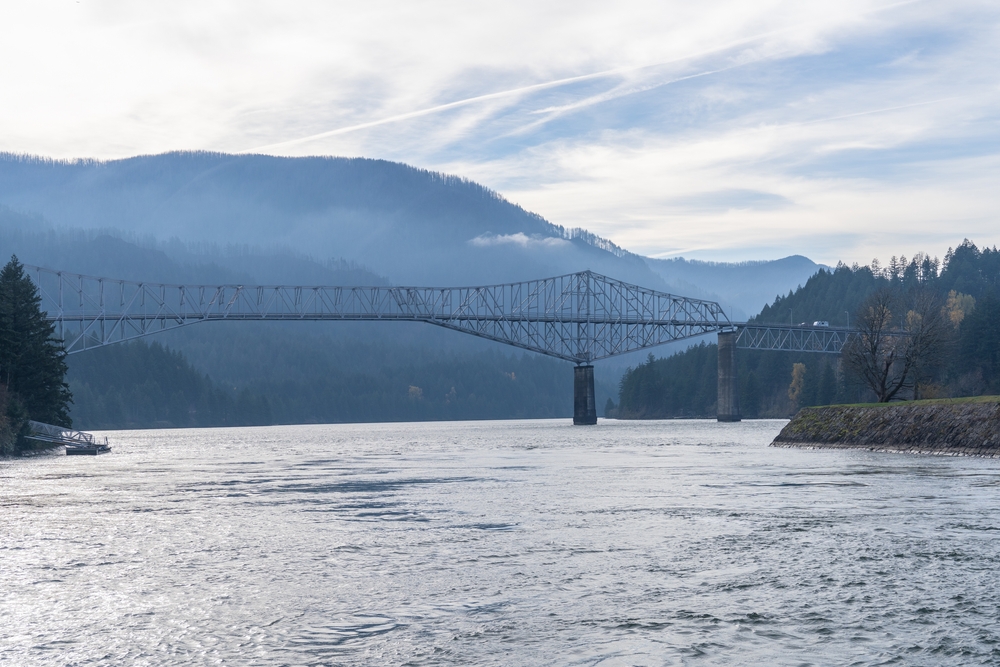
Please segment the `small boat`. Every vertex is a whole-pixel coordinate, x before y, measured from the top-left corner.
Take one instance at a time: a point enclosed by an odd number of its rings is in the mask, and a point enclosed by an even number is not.
[[[96,455],[106,453],[111,451],[111,447],[106,443],[101,444],[85,445],[66,445],[66,455]]]

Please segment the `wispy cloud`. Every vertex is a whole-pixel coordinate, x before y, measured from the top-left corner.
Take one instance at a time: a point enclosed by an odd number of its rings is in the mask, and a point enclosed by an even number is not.
[[[9,3],[0,8],[0,59],[18,66],[0,69],[0,150],[68,157],[113,157],[175,149],[251,151],[288,155],[323,154],[377,156],[474,178],[560,225],[589,228],[630,249],[651,254],[693,253],[703,257],[746,259],[800,252],[827,262],[942,248],[963,236],[998,244],[996,170],[1000,157],[1000,90],[994,74],[1000,66],[1000,6],[971,0],[949,3],[848,0],[839,3],[729,0],[597,3],[520,0],[491,5],[427,1],[374,0],[361,4],[302,2],[292,10],[277,0],[237,6],[217,0],[181,0],[168,6],[87,1],[79,3]],[[481,239],[481,243],[535,243],[513,237]]]
[[[647,78],[668,66],[698,59],[728,51],[790,31],[801,26],[794,26],[737,40],[712,49],[699,51],[663,62],[618,68],[563,78],[475,96],[330,130],[245,150],[239,152],[265,152],[309,143],[318,140],[409,120],[471,105],[499,99],[522,97],[533,93],[590,81],[613,78]],[[710,75],[745,65],[760,59],[757,55],[749,58],[744,50],[736,63],[724,68],[700,72],[664,81],[659,81],[642,85],[618,85],[614,89],[567,104],[542,108],[531,112],[535,114],[546,114],[550,117],[545,122],[559,115],[613,99],[692,79]]]
[[[475,96],[422,109],[394,115],[376,120],[360,123],[255,148],[244,152],[266,151],[293,146],[313,141],[416,118],[488,101],[525,95],[530,93],[586,81],[620,75],[630,70],[610,70],[606,71],[571,77]]]

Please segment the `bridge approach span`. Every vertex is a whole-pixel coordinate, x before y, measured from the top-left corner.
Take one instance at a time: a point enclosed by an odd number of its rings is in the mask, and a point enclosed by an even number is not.
[[[840,354],[855,330],[839,327],[799,325],[771,325],[751,323],[740,323],[736,325],[738,331],[736,346],[743,349],[751,349]]]

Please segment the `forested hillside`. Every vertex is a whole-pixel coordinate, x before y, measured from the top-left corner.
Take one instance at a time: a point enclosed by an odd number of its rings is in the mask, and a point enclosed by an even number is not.
[[[71,416],[83,428],[165,425],[202,425],[420,419],[457,419],[570,416],[572,395],[571,365],[433,327],[360,323],[201,325],[162,334],[143,343],[91,351],[68,357],[75,399]],[[26,263],[115,278],[190,284],[386,284],[388,280],[357,264],[338,258],[323,261],[289,250],[267,250],[243,244],[225,246],[168,241],[106,229],[53,228],[45,219],[0,207],[0,249],[6,255],[17,253]],[[596,376],[599,407],[616,394],[618,379],[628,362],[612,359],[598,364]]]
[[[561,228],[503,198],[497,193],[468,180],[382,160],[324,157],[288,158],[260,155],[233,155],[200,152],[163,154],[108,161],[59,161],[0,153],[0,204],[60,227],[111,229],[164,243],[175,237],[190,245],[211,244],[220,247],[250,245],[270,253],[280,250],[306,254],[322,262],[334,258],[364,266],[398,284],[469,285],[532,279],[589,269],[654,288],[666,285],[641,259],[586,231]]]
[[[135,341],[98,349],[70,357],[68,380],[74,399],[72,414],[76,427],[90,429],[143,427],[192,427],[271,424],[273,419],[269,401],[260,394],[247,389],[239,390],[222,387],[194,369],[179,352],[168,349],[156,342]]]
[[[92,350],[70,357],[68,379],[74,398],[72,416],[77,427],[90,429],[319,423],[564,417],[572,412],[572,367],[566,363],[521,353],[508,355],[494,353],[429,355],[409,350],[384,355],[386,363],[362,371],[355,364],[343,368],[334,362],[343,352],[358,354],[343,347],[319,358],[298,356],[295,351],[278,356],[286,372],[281,376],[268,375],[237,383],[218,382],[195,370],[181,352],[142,340]],[[377,346],[361,352],[361,359],[374,359],[377,352],[390,352]]]
[[[181,284],[303,284],[326,285],[385,285],[388,280],[362,266],[339,258],[320,260],[310,255],[285,249],[267,250],[245,244],[218,245],[185,243],[176,238],[162,243],[151,237],[109,229],[55,228],[44,219],[0,206],[0,250],[6,258],[16,253],[23,263],[70,272],[127,280]]]
[[[904,292],[924,289],[938,297],[952,328],[948,340],[923,382],[921,396],[961,396],[1000,393],[1000,254],[995,248],[980,249],[967,240],[946,255],[943,263],[921,254],[909,260],[894,257],[884,266],[876,261],[870,266],[839,266],[831,271],[821,270],[797,290],[775,300],[753,319],[761,323],[809,323],[822,320],[837,326],[847,326],[849,318],[857,318],[863,300],[881,286]],[[802,406],[872,400],[871,392],[832,355],[739,350],[738,363],[742,414],[746,417],[786,417]],[[716,345],[702,344],[665,359],[650,358],[643,364],[628,370],[621,379],[616,415],[622,418],[710,417],[715,415],[717,354]]]

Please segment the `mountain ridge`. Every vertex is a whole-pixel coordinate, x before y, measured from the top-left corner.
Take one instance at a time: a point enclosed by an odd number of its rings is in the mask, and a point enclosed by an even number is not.
[[[756,312],[776,294],[769,284],[766,296],[741,289],[747,280],[706,282],[705,273],[747,270],[761,275],[789,260],[735,265],[645,258],[587,230],[558,226],[506,199],[502,194],[465,178],[384,160],[322,156],[300,158],[201,152],[164,153],[111,160],[82,159],[66,160],[0,153],[0,203],[61,228],[105,229],[113,236],[153,239],[150,244],[189,264],[202,261],[192,249],[198,246],[258,246],[261,255],[297,255],[319,264],[335,259],[355,264],[393,284],[478,285],[534,279],[589,269],[620,280],[668,292],[719,301],[731,307],[736,320]],[[774,284],[783,293],[801,284],[819,266],[806,259],[809,265],[779,272]],[[220,253],[209,254],[209,261],[219,261]]]

